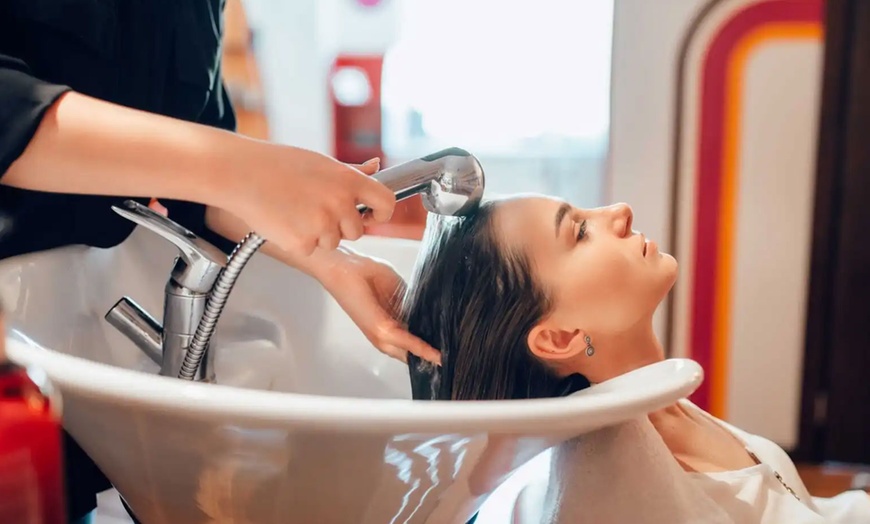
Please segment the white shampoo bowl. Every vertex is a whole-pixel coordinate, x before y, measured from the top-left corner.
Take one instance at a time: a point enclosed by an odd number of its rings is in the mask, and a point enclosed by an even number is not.
[[[377,352],[318,283],[259,254],[246,267],[229,301],[213,343],[218,385],[187,382],[155,375],[158,368],[102,318],[122,295],[128,295],[160,319],[164,287],[175,253],[168,243],[139,228],[123,245],[107,250],[73,247],[6,260],[0,266],[0,290],[8,310],[9,354],[15,361],[43,369],[62,393],[65,426],[124,496],[138,517],[147,524],[250,523],[311,524],[464,523],[514,470],[557,442],[640,416],[689,395],[702,381],[700,366],[688,360],[669,360],[634,372],[566,398],[491,402],[412,402],[406,366]],[[391,261],[407,279],[419,246],[416,242],[367,238],[355,243],[356,249]]]

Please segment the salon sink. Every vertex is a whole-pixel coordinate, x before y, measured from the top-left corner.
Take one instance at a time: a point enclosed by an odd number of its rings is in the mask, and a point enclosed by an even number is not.
[[[406,366],[377,352],[316,282],[263,256],[255,255],[243,273],[229,301],[213,343],[217,384],[187,382],[157,375],[157,366],[102,319],[105,312],[126,294],[157,315],[161,311],[163,288],[175,254],[171,245],[139,229],[123,244],[108,250],[72,247],[7,260],[0,264],[0,289],[9,313],[8,352],[14,360],[46,371],[62,394],[65,427],[102,468],[141,520],[150,524],[175,523],[418,523],[447,524],[464,522],[518,468],[560,441],[637,417],[689,395],[702,381],[700,366],[690,360],[667,360],[565,398],[498,402],[412,402]],[[417,242],[365,237],[351,246],[391,261],[406,278],[409,274],[418,248]]]

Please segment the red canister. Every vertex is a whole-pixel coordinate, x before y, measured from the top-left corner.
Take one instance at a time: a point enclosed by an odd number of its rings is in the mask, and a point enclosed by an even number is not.
[[[66,520],[65,503],[62,476],[62,439],[59,397],[52,389],[47,377],[38,370],[21,368],[7,360],[5,350],[6,336],[5,325],[0,311],[0,524],[64,524]]]

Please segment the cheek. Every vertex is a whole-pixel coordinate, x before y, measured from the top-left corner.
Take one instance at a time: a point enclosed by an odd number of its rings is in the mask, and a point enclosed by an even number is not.
[[[624,256],[617,253],[590,254],[577,257],[570,266],[564,268],[562,282],[556,285],[556,303],[558,308],[571,317],[584,324],[590,329],[605,331],[621,329],[637,321],[641,307],[642,300],[638,300],[644,293],[639,290],[641,283],[638,264],[634,264]]]

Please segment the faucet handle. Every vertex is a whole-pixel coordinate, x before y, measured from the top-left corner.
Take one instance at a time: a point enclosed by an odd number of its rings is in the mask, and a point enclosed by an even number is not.
[[[179,285],[196,292],[203,293],[210,292],[215,281],[227,262],[227,255],[212,244],[198,237],[194,233],[163,215],[133,200],[126,200],[124,204],[125,208],[112,206],[113,210],[123,217],[156,233],[176,246],[180,252],[180,259],[173,270],[173,277]]]

